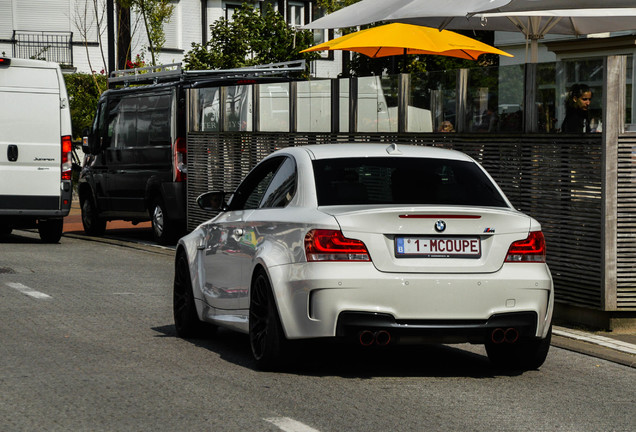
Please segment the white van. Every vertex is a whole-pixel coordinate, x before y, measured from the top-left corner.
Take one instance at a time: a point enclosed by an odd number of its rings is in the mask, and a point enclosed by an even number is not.
[[[0,237],[9,235],[14,228],[38,228],[41,240],[56,244],[62,235],[63,219],[70,211],[72,196],[72,153],[70,109],[64,80],[58,64],[42,61],[0,57]]]

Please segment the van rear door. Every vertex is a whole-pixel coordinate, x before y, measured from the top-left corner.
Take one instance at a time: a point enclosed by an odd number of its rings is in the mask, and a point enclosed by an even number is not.
[[[11,66],[0,68],[0,121],[2,125],[0,136],[0,196],[4,196],[0,208],[51,210],[60,209],[61,147],[60,86],[55,68],[22,67],[15,62]]]

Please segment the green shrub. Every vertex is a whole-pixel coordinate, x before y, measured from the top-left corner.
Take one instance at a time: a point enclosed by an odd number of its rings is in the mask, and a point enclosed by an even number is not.
[[[97,103],[102,92],[107,89],[107,76],[99,74],[74,73],[64,75],[68,94],[71,114],[72,128],[72,135],[74,140],[81,139],[83,130],[91,125],[95,114]]]

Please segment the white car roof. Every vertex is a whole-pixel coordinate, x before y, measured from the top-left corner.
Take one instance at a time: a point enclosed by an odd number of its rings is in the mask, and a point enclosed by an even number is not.
[[[284,149],[283,152],[294,154],[300,152],[307,152],[311,159],[324,159],[358,157],[377,157],[398,156],[446,159],[472,161],[470,157],[460,152],[452,150],[427,146],[404,145],[400,144],[380,143],[373,144],[367,143],[340,143],[336,144],[326,144],[302,146]]]

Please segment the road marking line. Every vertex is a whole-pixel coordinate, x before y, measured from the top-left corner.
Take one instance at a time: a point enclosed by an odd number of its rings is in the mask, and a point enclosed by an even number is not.
[[[32,289],[20,283],[10,282],[6,282],[5,284],[10,287],[26,295],[39,299],[46,299],[51,298],[51,296],[41,292]]]
[[[273,424],[285,432],[319,432],[319,431],[291,418],[283,417],[278,417],[274,418],[267,418],[263,420]]]

